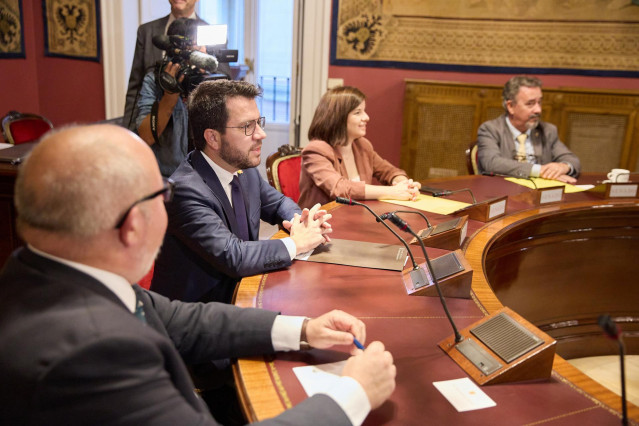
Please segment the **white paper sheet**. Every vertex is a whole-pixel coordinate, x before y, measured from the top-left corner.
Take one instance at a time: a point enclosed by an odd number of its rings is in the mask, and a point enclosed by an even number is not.
[[[309,397],[318,393],[324,392],[335,384],[340,377],[346,361],[346,360],[338,362],[311,366],[296,367],[292,369]]]
[[[463,378],[447,381],[433,382],[433,384],[454,407],[457,411],[461,412],[491,407],[496,406],[496,403],[473,382],[468,378]]]

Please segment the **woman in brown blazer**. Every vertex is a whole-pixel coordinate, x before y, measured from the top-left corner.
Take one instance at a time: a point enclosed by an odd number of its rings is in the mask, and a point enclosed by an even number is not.
[[[367,125],[369,118],[365,111],[365,95],[355,87],[340,87],[330,90],[324,94],[316,110],[308,133],[309,143],[302,152],[302,166],[300,178],[300,207],[310,207],[317,203],[324,204],[339,196],[359,200],[376,199],[415,200],[419,192],[420,184],[408,178],[406,172],[392,165],[377,154],[369,140],[365,138]],[[383,185],[372,184],[374,178]]]

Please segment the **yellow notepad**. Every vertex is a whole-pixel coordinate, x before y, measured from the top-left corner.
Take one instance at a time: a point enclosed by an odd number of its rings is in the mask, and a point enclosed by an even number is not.
[[[585,191],[587,188],[575,186],[575,185],[564,183],[559,181],[542,178],[533,177],[529,179],[524,179],[511,177],[507,177],[505,180],[533,189],[552,187],[559,186],[565,186],[564,191],[566,193],[573,193]]]

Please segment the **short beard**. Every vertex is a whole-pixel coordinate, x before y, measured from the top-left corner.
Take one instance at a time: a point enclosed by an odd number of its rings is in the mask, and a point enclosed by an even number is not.
[[[245,154],[236,149],[232,148],[230,144],[226,140],[222,139],[221,147],[219,155],[221,159],[230,165],[237,169],[242,170],[252,168],[258,166],[251,164],[248,154]]]
[[[536,115],[529,117],[529,119],[526,123],[526,128],[529,130],[535,129],[538,125],[540,121],[540,116]],[[532,118],[536,118],[536,120],[535,121],[531,121]]]

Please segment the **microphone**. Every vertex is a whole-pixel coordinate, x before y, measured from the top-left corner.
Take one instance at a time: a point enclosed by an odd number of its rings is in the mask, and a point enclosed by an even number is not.
[[[428,228],[432,228],[432,226],[427,217],[422,213],[418,211],[411,211],[397,210],[392,212],[393,213],[408,213],[415,214],[419,215],[426,221]],[[384,215],[380,216],[384,219]],[[390,213],[386,213],[384,214],[389,214]]]
[[[454,190],[441,190],[441,192],[433,193],[432,194],[433,197],[437,197],[446,196],[461,192],[465,192],[465,191],[469,192],[472,198],[473,202],[473,205],[477,203],[476,199],[472,191],[468,188],[462,188],[464,189]]]
[[[154,46],[162,50],[166,51],[169,56],[177,56],[188,61],[197,68],[201,68],[209,72],[215,72],[218,67],[218,62],[215,57],[196,50],[181,49],[174,46],[171,40],[173,36],[161,35],[152,36],[152,42]]]
[[[355,205],[363,207],[375,216],[377,222],[381,222],[396,238],[400,240],[406,249],[411,260],[413,268],[410,272],[410,276],[414,287],[420,287],[427,284],[428,280],[423,269],[417,264],[407,242],[386,224],[383,219],[374,212],[370,207],[363,203],[358,202],[349,198],[341,197],[337,197],[335,201],[340,204],[349,205]]]
[[[386,213],[387,217],[401,230],[412,234],[417,240],[419,242],[423,252],[430,275],[436,288],[442,305],[446,315],[453,329],[455,337],[455,343],[460,343],[463,339],[456,326],[449,311],[431,263],[423,242],[406,222],[394,213]]]
[[[524,175],[520,173],[516,176],[506,175],[508,174],[502,174],[491,172],[482,172],[481,174],[484,176],[488,176],[493,177],[497,176],[498,177],[512,177],[524,179],[529,180],[533,185],[535,189],[539,189],[538,188],[535,182],[531,177],[527,176]]]
[[[598,323],[608,337],[616,341],[619,345],[620,363],[622,403],[622,425],[628,425],[626,394],[625,371],[624,359],[625,349],[622,339],[621,340],[622,335],[621,331],[617,324],[613,321],[608,314],[598,316]]]
[[[450,195],[450,191],[432,187],[423,186],[419,189],[420,191],[421,192],[428,193],[435,197],[437,197],[446,195]]]
[[[191,51],[188,59],[191,64],[198,68],[204,69],[209,72],[215,72],[218,67],[218,61],[215,57],[196,50]]]

